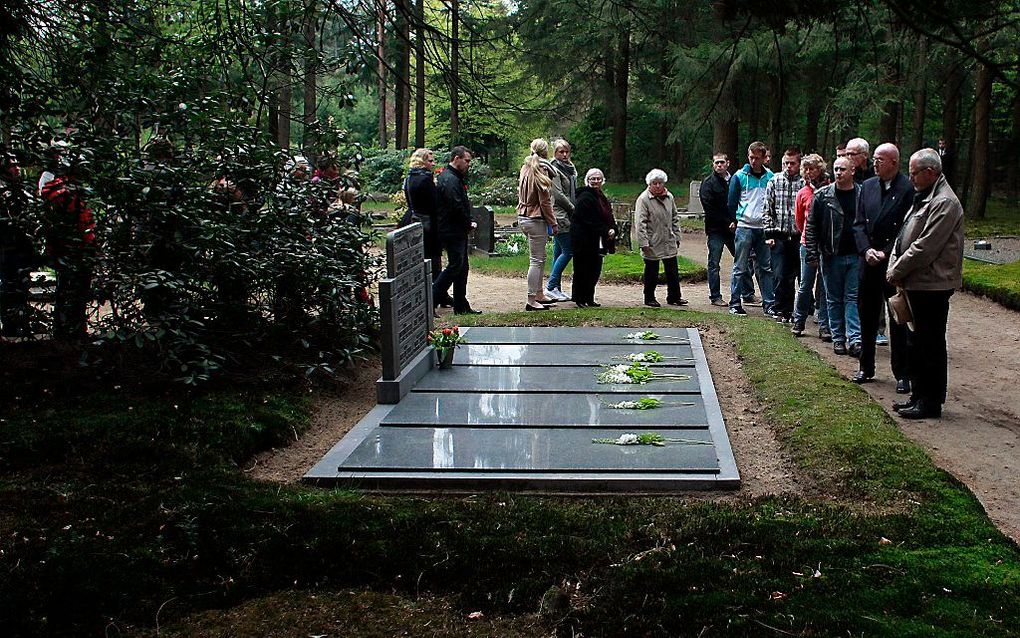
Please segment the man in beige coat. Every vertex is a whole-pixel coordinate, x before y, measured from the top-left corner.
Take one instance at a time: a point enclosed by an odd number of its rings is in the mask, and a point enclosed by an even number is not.
[[[914,201],[895,244],[889,261],[886,277],[889,283],[905,290],[911,311],[913,330],[909,333],[907,354],[912,375],[912,394],[909,402],[893,405],[902,417],[911,419],[940,418],[947,391],[947,356],[946,333],[950,298],[956,288],[962,286],[963,232],[963,208],[942,172],[941,159],[935,150],[927,148],[916,152],[910,157],[909,176],[915,190]]]
[[[666,189],[665,184],[668,178],[665,172],[654,168],[646,177],[648,188],[639,195],[635,204],[635,217],[634,226],[637,242],[644,260],[644,305],[651,307],[662,307],[655,297],[660,260],[665,271],[667,282],[667,304],[678,306],[687,305],[687,301],[682,298],[679,280],[677,257],[681,237],[677,211],[673,195]]]

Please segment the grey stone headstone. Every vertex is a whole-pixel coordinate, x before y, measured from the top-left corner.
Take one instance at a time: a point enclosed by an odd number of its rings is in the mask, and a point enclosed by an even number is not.
[[[471,241],[472,247],[475,251],[488,255],[495,252],[495,222],[493,209],[489,206],[482,206],[472,208],[472,216],[478,227],[471,232]]]
[[[701,180],[690,181],[689,200],[687,209],[689,213],[693,213],[701,215],[705,213],[699,195],[700,192]]]
[[[617,224],[617,233],[616,244],[618,248],[632,249],[632,217],[633,209],[629,204],[621,203],[613,203],[612,206],[614,218]]]
[[[397,402],[430,367],[423,355],[427,348],[427,334],[432,329],[431,271],[429,262],[424,259],[422,225],[415,223],[387,234],[386,261],[387,278],[380,281],[379,290],[381,323],[382,377],[377,386],[380,401]],[[414,372],[409,378],[405,370],[409,368]]]

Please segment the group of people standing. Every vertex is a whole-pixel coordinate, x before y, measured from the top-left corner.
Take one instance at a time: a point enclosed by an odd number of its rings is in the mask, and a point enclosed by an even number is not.
[[[806,320],[816,307],[820,338],[833,343],[834,353],[860,358],[853,382],[868,383],[875,377],[875,349],[885,317],[886,299],[905,298],[912,321],[888,322],[892,372],[897,381],[897,392],[910,395],[910,400],[893,405],[906,419],[939,417],[946,397],[947,373],[946,330],[950,295],[962,284],[963,208],[943,174],[940,152],[926,147],[910,156],[908,177],[900,171],[900,151],[894,144],[880,144],[871,155],[868,141],[856,137],[839,148],[830,175],[825,160],[817,154],[803,155],[797,147],[786,148],[782,158],[783,171],[775,174],[767,168],[769,149],[761,142],[752,142],[747,151],[748,162],[731,177],[727,155],[715,154],[712,174],[703,180],[699,194],[705,211],[711,304],[727,305],[720,292],[720,257],[725,246],[734,257],[728,306],[731,315],[746,316],[743,305],[755,302],[751,272],[757,276],[764,314],[790,326],[796,336],[804,334]]]

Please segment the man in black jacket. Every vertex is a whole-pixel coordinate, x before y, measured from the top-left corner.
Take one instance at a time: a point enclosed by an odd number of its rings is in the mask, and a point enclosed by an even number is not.
[[[852,379],[856,384],[871,381],[875,373],[875,340],[886,300],[896,292],[884,279],[893,245],[912,202],[913,188],[908,178],[899,171],[899,150],[894,144],[886,143],[877,147],[874,153],[874,165],[877,175],[863,182],[857,206],[854,227],[855,240],[860,260],[860,281],[858,294],[862,347],[859,369]],[[910,392],[906,353],[906,327],[889,321],[889,330],[892,372],[897,380],[897,393]]]
[[[447,298],[452,284],[453,292],[453,305],[455,314],[481,314],[476,310],[472,309],[466,297],[469,266],[468,261],[468,235],[477,224],[471,219],[471,206],[468,196],[465,181],[472,154],[465,146],[455,146],[451,151],[450,162],[437,179],[437,215],[440,241],[447,253],[447,266],[433,283],[433,301]]]
[[[711,304],[717,306],[728,306],[720,291],[720,264],[723,248],[727,248],[732,256],[735,250],[734,243],[734,234],[736,226],[735,216],[730,213],[728,207],[729,175],[729,160],[724,153],[716,153],[713,157],[713,172],[700,183],[699,195],[705,215],[704,219],[708,250],[708,276]]]

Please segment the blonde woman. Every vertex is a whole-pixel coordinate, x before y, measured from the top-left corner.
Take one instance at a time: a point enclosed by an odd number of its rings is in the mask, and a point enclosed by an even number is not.
[[[519,229],[528,237],[530,255],[528,277],[528,292],[525,310],[530,311],[548,310],[548,305],[557,301],[543,294],[543,274],[546,255],[546,244],[550,231],[555,236],[558,232],[558,226],[552,206],[552,178],[555,170],[547,159],[548,151],[548,141],[540,138],[532,141],[530,147],[531,153],[525,160],[520,170],[517,212]]]

